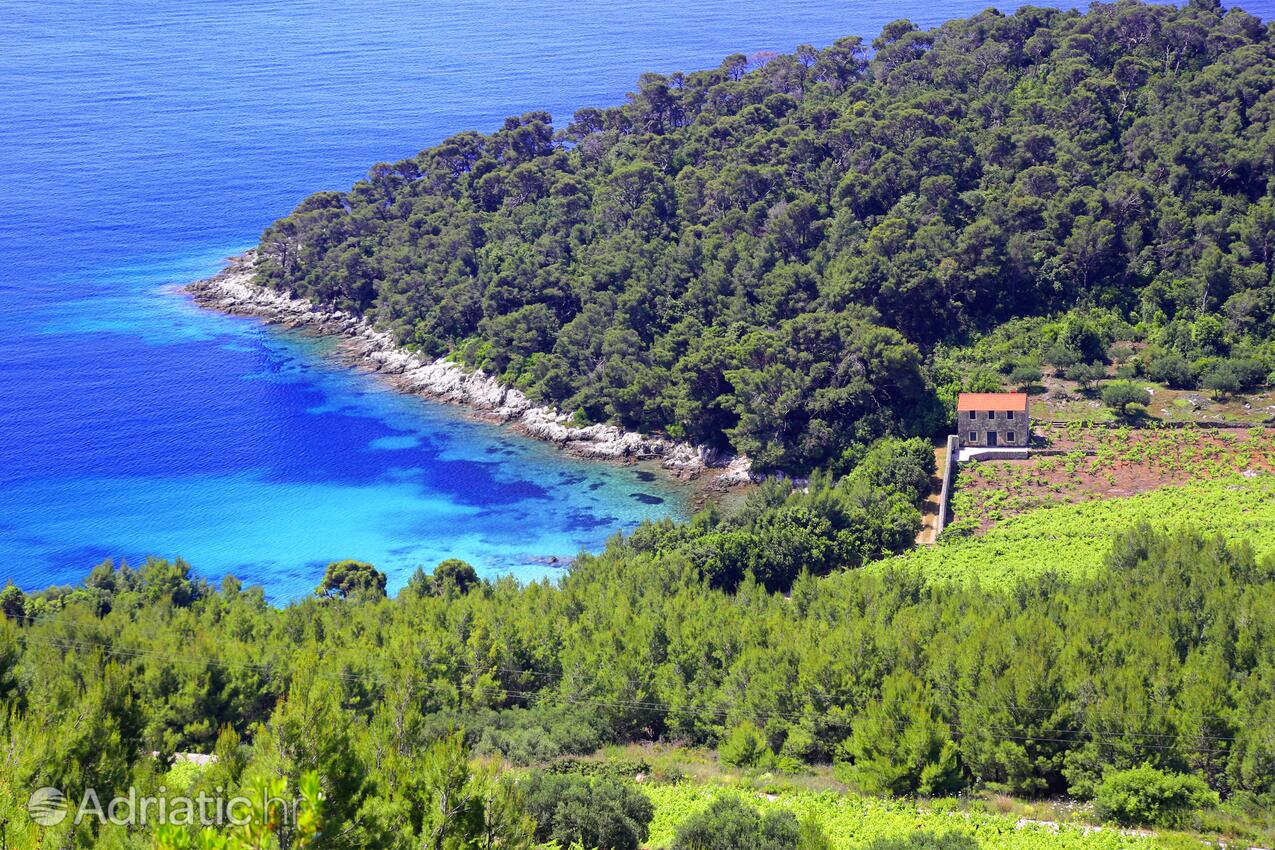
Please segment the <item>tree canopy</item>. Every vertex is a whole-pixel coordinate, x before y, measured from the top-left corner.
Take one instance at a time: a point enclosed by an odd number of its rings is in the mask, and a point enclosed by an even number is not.
[[[562,129],[543,111],[510,118],[494,133],[463,132],[402,162],[378,165],[348,192],[319,192],[265,231],[259,246],[264,283],[367,315],[425,354],[451,354],[572,413],[749,453],[759,467],[806,471],[885,434],[927,434],[942,422],[942,385],[962,379],[934,368],[933,349],[1016,318],[1086,307],[1115,311],[1161,352],[1178,352],[1204,376],[1219,357],[1245,360],[1259,383],[1275,368],[1272,331],[1275,212],[1275,41],[1258,17],[1205,0],[1177,7],[1122,0],[1080,12],[1026,7],[1008,16],[992,10],[924,32],[907,21],[892,22],[870,45],[855,37],[781,56],[729,57],[714,70],[643,76],[623,106],[583,109]],[[1050,362],[1063,370],[1103,355],[1092,335],[1063,338]],[[1222,392],[1238,384],[1231,370],[1210,380]]]

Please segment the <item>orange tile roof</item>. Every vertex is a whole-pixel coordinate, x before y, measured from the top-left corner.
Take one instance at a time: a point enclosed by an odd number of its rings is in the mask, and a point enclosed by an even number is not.
[[[957,408],[958,412],[979,411],[1019,411],[1026,412],[1028,408],[1028,396],[1024,393],[961,393],[958,397]]]

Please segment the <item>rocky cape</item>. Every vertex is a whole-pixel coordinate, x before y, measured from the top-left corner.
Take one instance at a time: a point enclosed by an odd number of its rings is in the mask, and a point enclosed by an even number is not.
[[[464,407],[485,420],[503,423],[526,435],[552,443],[575,455],[623,463],[657,459],[671,474],[687,480],[699,479],[710,489],[723,489],[757,481],[747,456],[721,456],[708,448],[662,437],[645,435],[605,424],[576,426],[561,411],[535,404],[519,390],[502,385],[497,378],[478,370],[471,371],[445,358],[426,360],[400,346],[391,335],[375,329],[370,322],[349,312],[321,305],[258,285],[254,277],[255,251],[229,259],[228,265],[216,276],[190,284],[183,289],[200,306],[229,314],[253,317],[270,324],[341,337],[340,354],[349,364],[375,372],[400,391]]]

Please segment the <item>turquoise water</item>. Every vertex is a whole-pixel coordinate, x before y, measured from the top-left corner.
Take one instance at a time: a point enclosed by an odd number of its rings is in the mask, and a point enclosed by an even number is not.
[[[507,115],[543,107],[562,120],[580,106],[619,103],[641,72],[714,66],[727,53],[826,44],[850,32],[872,36],[888,21],[907,14],[923,25],[975,12],[983,3],[789,2],[574,2],[530,0],[514,5],[486,0],[410,5],[377,0],[188,3],[8,0],[0,25],[0,186],[0,484],[0,577],[28,589],[75,581],[103,557],[185,556],[206,577],[233,572],[281,600],[307,593],[332,558],[361,557],[387,571],[396,589],[415,566],[459,555],[488,575],[510,572],[524,579],[556,574],[547,558],[567,558],[648,517],[686,514],[685,491],[647,471],[581,462],[492,426],[467,421],[454,410],[389,393],[375,381],[331,365],[321,343],[193,309],[172,287],[216,270],[223,256],[253,244],[261,229],[314,190],[346,187],[376,161],[398,159],[464,128],[493,129]],[[1249,9],[1270,12],[1270,0]]]

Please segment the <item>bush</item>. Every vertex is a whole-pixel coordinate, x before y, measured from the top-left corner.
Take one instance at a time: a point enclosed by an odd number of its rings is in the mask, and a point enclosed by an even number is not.
[[[1202,808],[1218,805],[1218,796],[1198,776],[1163,772],[1147,765],[1137,768],[1108,773],[1098,787],[1095,799],[1095,811],[1102,819],[1125,825],[1147,825],[1167,827],[1181,826],[1189,820],[1191,814]]]
[[[971,537],[978,530],[980,523],[976,518],[962,518],[951,522],[946,525],[938,540],[940,544],[949,543]]]
[[[874,443],[850,473],[847,485],[861,482],[871,487],[904,494],[913,504],[919,504],[929,492],[931,480],[936,473],[936,464],[933,447],[926,440],[919,438],[904,439],[894,438],[884,438]]]
[[[1175,352],[1168,352],[1152,358],[1147,366],[1146,375],[1151,380],[1175,389],[1186,389],[1196,386],[1197,377],[1190,363],[1183,357]]]
[[[761,730],[748,720],[735,727],[718,748],[719,759],[723,764],[739,767],[757,767],[768,761],[772,756]]]
[[[510,708],[499,711],[469,709],[463,716],[449,712],[440,712],[431,716],[428,722],[441,730],[463,722],[478,755],[500,754],[515,764],[525,765],[548,761],[567,755],[582,755],[596,751],[605,741],[605,720],[595,712],[572,706],[537,705],[529,708]]]
[[[704,810],[691,816],[678,827],[671,850],[738,850],[743,847],[752,850],[816,850],[827,845],[827,841],[815,823],[800,824],[794,814],[788,811],[773,811],[763,815],[736,797],[727,796],[716,799]]]
[[[602,850],[636,850],[648,838],[654,807],[650,800],[636,788],[615,781],[536,772],[520,782],[525,807],[536,823],[535,836],[541,842],[555,842],[564,848],[575,845]]]

